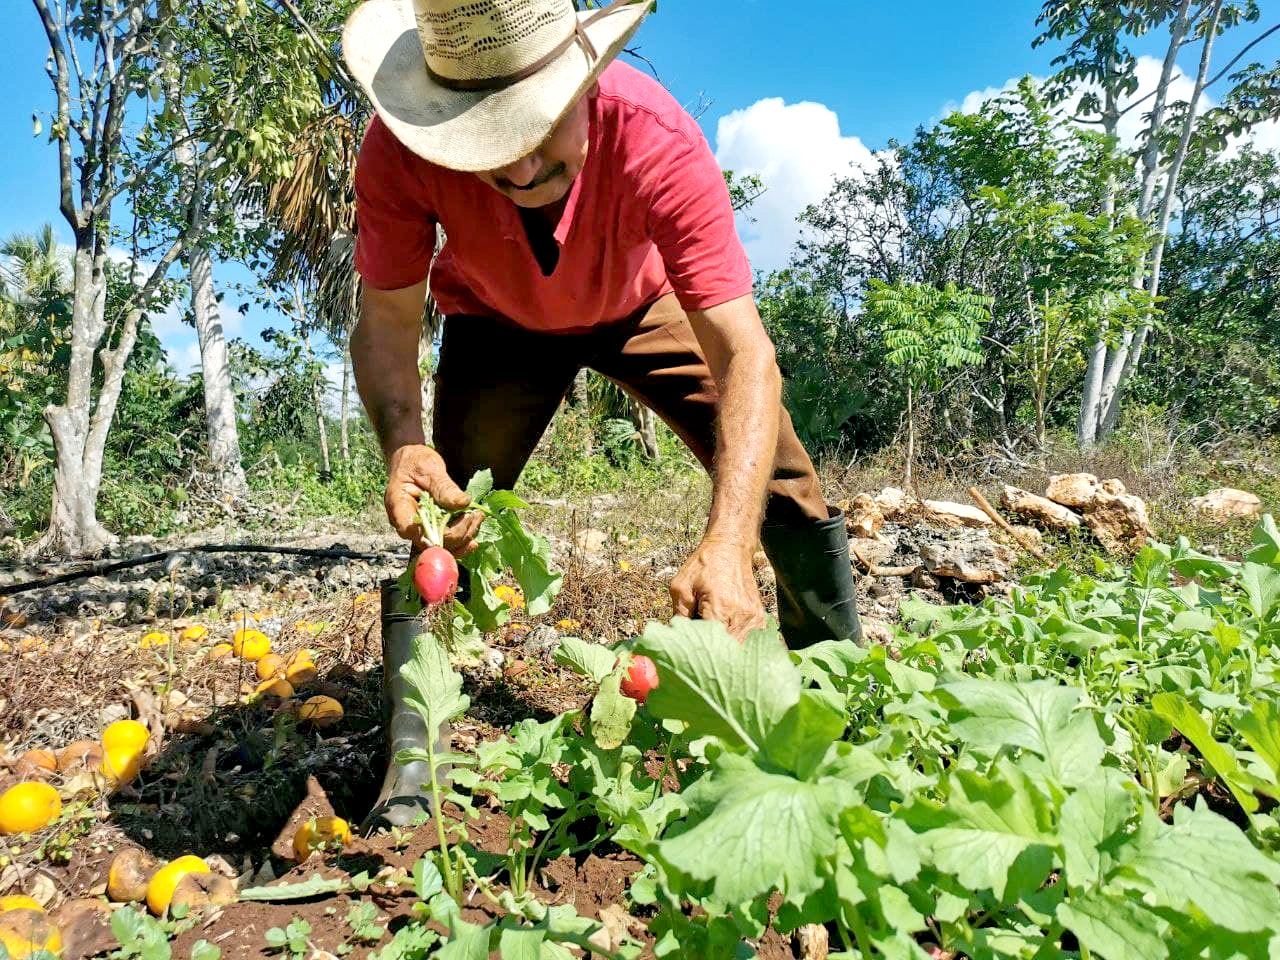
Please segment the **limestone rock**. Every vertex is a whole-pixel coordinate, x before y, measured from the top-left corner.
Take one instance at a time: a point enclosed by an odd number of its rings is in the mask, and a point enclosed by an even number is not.
[[[1083,520],[1108,553],[1118,554],[1135,552],[1145,546],[1153,533],[1144,501],[1133,494],[1113,495],[1100,490],[1097,498],[1085,511]]]
[[[947,543],[933,543],[922,546],[920,552],[926,570],[937,577],[943,577],[971,584],[987,584],[1007,579],[1015,559],[1014,551],[989,539],[973,539]]]
[[[846,530],[850,536],[866,539],[875,538],[884,524],[886,517],[874,499],[869,494],[861,493],[854,497],[846,510]]]
[[[1046,497],[1058,504],[1079,509],[1086,525],[1109,554],[1131,553],[1142,548],[1153,534],[1145,503],[1140,497],[1128,493],[1122,482],[1114,479],[1101,482],[1091,473],[1050,476]]]
[[[1067,531],[1080,527],[1082,523],[1082,518],[1070,509],[1046,497],[1041,497],[1017,487],[1005,485],[1002,492],[1002,504],[1006,509],[1019,516],[1052,530]]]
[[[1049,500],[1066,507],[1083,508],[1092,503],[1096,497],[1100,484],[1097,476],[1087,473],[1075,473],[1077,474],[1054,475],[1049,478],[1045,496]]]
[[[909,514],[912,501],[906,492],[897,487],[886,487],[872,498],[875,505],[886,520],[898,520],[905,519]]]
[[[930,519],[941,522],[944,526],[955,527],[985,528],[994,526],[994,523],[988,515],[976,506],[945,501],[925,500],[924,505],[931,515]]]
[[[1261,501],[1254,493],[1234,488],[1217,488],[1191,500],[1189,506],[1194,512],[1199,513],[1210,519],[1221,522],[1238,517],[1248,518],[1258,516],[1261,512]]]
[[[608,535],[604,531],[594,528],[588,528],[578,532],[575,537],[575,545],[578,550],[589,555],[597,554],[602,550],[608,539]]]

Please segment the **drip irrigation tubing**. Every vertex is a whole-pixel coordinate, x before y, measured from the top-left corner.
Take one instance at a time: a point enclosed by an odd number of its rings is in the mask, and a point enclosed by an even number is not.
[[[122,560],[97,563],[83,569],[54,576],[0,586],[0,597],[4,597],[115,572],[125,569],[159,562],[173,556],[191,553],[272,553],[334,559],[350,559],[372,561],[383,558],[386,553],[365,553],[342,548],[315,548],[246,544],[224,544],[220,545],[200,545],[178,548]]]

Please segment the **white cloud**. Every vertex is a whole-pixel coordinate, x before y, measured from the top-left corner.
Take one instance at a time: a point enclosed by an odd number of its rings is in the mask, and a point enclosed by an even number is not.
[[[784,266],[801,231],[795,219],[809,204],[817,203],[829,192],[834,176],[849,174],[851,166],[870,166],[874,155],[857,137],[841,135],[839,117],[827,106],[814,102],[786,103],[780,98],[768,98],[719,119],[716,137],[716,159],[722,167],[740,175],[756,174],[767,190],[748,211],[754,223],[740,217],[739,228],[754,268],[766,271]]]

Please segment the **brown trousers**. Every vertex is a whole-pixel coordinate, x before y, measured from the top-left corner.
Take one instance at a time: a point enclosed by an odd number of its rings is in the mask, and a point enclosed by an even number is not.
[[[668,295],[628,318],[576,333],[550,333],[525,330],[489,317],[456,315],[446,318],[437,373],[433,427],[434,443],[455,481],[464,485],[476,470],[491,468],[497,489],[511,489],[581,367],[593,369],[651,408],[684,442],[709,473],[713,469],[718,390],[688,318],[674,295]],[[775,523],[830,516],[811,461],[794,430],[789,415],[783,409],[772,480],[768,488],[766,518]]]

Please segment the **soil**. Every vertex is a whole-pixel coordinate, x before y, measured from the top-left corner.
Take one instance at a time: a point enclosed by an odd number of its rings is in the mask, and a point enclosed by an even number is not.
[[[332,812],[358,825],[375,799],[386,763],[379,704],[381,677],[377,582],[400,571],[405,549],[395,538],[344,538],[342,546],[379,555],[374,562],[247,554],[182,555],[166,573],[144,566],[9,597],[0,610],[0,791],[32,774],[19,763],[26,749],[58,749],[77,739],[97,740],[107,723],[129,716],[143,721],[153,733],[143,771],[134,782],[111,793],[92,769],[45,775],[68,798],[62,820],[43,831],[9,838],[0,861],[0,893],[36,893],[51,910],[86,897],[103,903],[108,864],[121,847],[136,846],[163,860],[194,852],[247,886],[409,870],[433,843],[431,829],[355,838],[346,849],[293,863],[289,841],[299,821]],[[544,719],[588,703],[591,684],[553,665],[549,656],[561,634],[612,640],[670,612],[665,582],[673,572],[665,555],[631,553],[632,563],[580,553],[557,544],[568,582],[553,612],[532,621],[519,611],[478,664],[462,669],[472,708],[452,729],[452,748],[468,752],[525,717]],[[215,943],[224,959],[285,955],[266,947],[265,932],[300,918],[310,923],[312,953],[366,957],[409,920],[416,898],[410,889],[375,884],[370,890],[281,902],[242,901],[179,924],[172,955],[185,959],[198,939]],[[628,879],[643,865],[626,851],[607,847],[542,865],[534,892],[548,904],[572,904],[587,917],[624,903]],[[246,697],[258,681],[252,665],[237,658],[210,659],[210,649],[241,627],[261,629],[284,657],[304,648],[313,651],[319,675],[288,699]],[[506,851],[508,825],[501,813],[488,811],[466,828],[474,848],[493,855]],[[319,730],[295,719],[296,704],[317,693],[335,697],[345,708],[341,723]],[[374,904],[379,940],[357,943],[347,917],[352,905]],[[94,937],[77,938],[63,954],[69,960],[117,946],[100,921]],[[0,567],[0,586],[63,573],[68,567],[22,568]],[[756,947],[761,957],[793,957],[789,939],[770,932]],[[121,544],[116,556],[143,555],[171,545],[142,540]],[[490,920],[493,909],[475,896],[463,906],[468,919]],[[184,626],[207,626],[208,637],[190,644],[177,639]],[[161,646],[143,647],[142,637],[153,630],[169,634]],[[335,541],[311,537],[291,543],[329,548]],[[644,910],[629,929],[644,939]],[[663,766],[651,757],[652,776]]]

